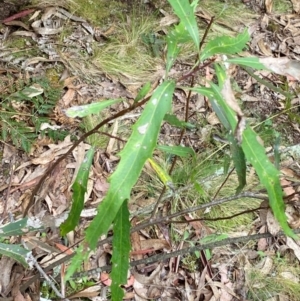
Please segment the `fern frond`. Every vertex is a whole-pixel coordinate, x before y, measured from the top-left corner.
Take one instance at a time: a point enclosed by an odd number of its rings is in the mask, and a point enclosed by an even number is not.
[[[11,90],[11,94],[3,96],[2,111],[0,111],[1,138],[6,142],[9,138],[16,147],[22,147],[26,152],[30,151],[31,146],[40,133],[41,124],[50,122],[49,117],[52,113],[61,94],[61,89],[58,87],[53,87],[47,79],[36,78],[25,82],[21,81],[17,82],[15,87]],[[48,129],[47,131],[42,131],[42,136],[46,135],[56,141],[59,140],[64,139],[67,134],[65,130],[60,132]],[[14,106],[14,104],[20,103],[20,107],[18,110],[18,105]],[[24,114],[24,107],[26,112]]]

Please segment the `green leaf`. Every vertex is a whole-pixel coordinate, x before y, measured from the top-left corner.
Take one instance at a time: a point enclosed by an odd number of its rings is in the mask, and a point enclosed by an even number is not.
[[[170,41],[173,41],[177,43],[186,43],[191,41],[192,39],[188,31],[183,22],[181,22],[177,25],[175,25],[173,29],[168,33],[167,38],[169,38]]]
[[[199,243],[206,244],[219,241],[223,240],[228,238],[228,234],[212,234],[205,236],[206,237],[200,239],[199,242]]]
[[[112,295],[112,300],[121,301],[124,295],[123,289],[119,286],[127,283],[127,278],[129,266],[130,239],[130,229],[129,212],[126,200],[122,205],[117,215],[115,224],[113,228],[114,232],[113,241],[112,269],[111,275],[112,281],[111,289]]]
[[[250,67],[254,69],[261,70],[267,70],[267,68],[260,62],[258,57],[237,57],[235,58],[230,58],[225,60],[225,62],[226,62],[238,65]]]
[[[179,53],[179,51],[180,49],[176,40],[171,38],[168,35],[167,38],[167,52],[166,69],[166,70],[167,75],[173,65]]]
[[[243,137],[242,146],[244,152],[247,158],[254,167],[257,173],[261,183],[264,185],[267,190],[269,198],[269,203],[272,209],[273,213],[275,217],[278,221],[285,234],[293,238],[298,239],[297,235],[293,233],[289,226],[287,222],[287,218],[285,214],[285,205],[283,199],[283,195],[282,190],[279,179],[279,172],[269,160],[266,154],[263,146],[259,143],[257,134],[250,128],[252,127],[247,126],[243,133]]]
[[[179,128],[183,128],[192,129],[196,128],[196,126],[188,122],[183,121],[179,120],[177,116],[173,114],[166,114],[164,118],[164,121],[168,122],[171,125]]]
[[[23,90],[13,93],[11,96],[10,94],[10,98],[21,99],[26,99],[35,97],[44,93],[44,89],[38,84],[36,83],[31,86],[27,87],[26,86]]]
[[[195,153],[193,149],[189,147],[177,146],[171,146],[161,145],[157,145],[157,149],[158,149],[167,153],[175,155],[182,157],[186,157],[190,155],[195,156]]]
[[[35,218],[27,217],[20,220],[13,222],[1,227],[0,230],[0,237],[23,235],[31,231],[35,231],[39,230],[44,229],[44,227],[42,223],[39,219]]]
[[[184,27],[188,32],[194,42],[195,45],[198,51],[199,51],[200,40],[197,22],[194,13],[193,8],[190,4],[188,0],[168,0],[169,2],[176,14],[180,19]]]
[[[71,210],[67,219],[60,227],[62,236],[66,235],[69,232],[75,229],[75,227],[79,224],[80,214],[83,209],[84,205],[84,196],[87,190],[87,185],[89,173],[95,151],[94,147],[91,147],[87,153],[85,158],[80,167],[77,175],[75,181],[72,186],[73,194],[72,198],[73,200]]]
[[[98,113],[107,107],[112,105],[118,102],[122,101],[122,99],[114,99],[116,100],[111,99],[113,100],[104,100],[100,102],[97,102],[86,105],[78,106],[74,106],[65,110],[65,113],[67,117],[75,118],[76,117],[85,117],[85,116]]]
[[[77,248],[75,256],[72,258],[71,263],[68,268],[65,277],[65,281],[68,281],[72,276],[80,267],[82,264],[82,262],[87,260],[89,253],[85,250],[83,245],[81,245]]]
[[[238,177],[239,185],[236,190],[236,194],[240,193],[245,186],[246,184],[246,170],[247,166],[246,165],[246,161],[244,153],[242,149],[238,143],[232,132],[227,136],[230,145],[232,157],[236,172]]]
[[[29,265],[27,261],[28,260],[28,256],[31,252],[27,250],[20,245],[15,245],[0,243],[0,254],[4,255],[8,257],[12,258],[22,264],[23,266],[28,267]]]
[[[202,87],[195,87],[190,90],[195,91],[202,95],[203,95],[209,98],[211,104],[216,114],[221,122],[225,127],[227,130],[231,130],[234,131],[237,123],[236,117],[234,112],[227,104],[223,98],[219,87],[213,83],[210,83],[211,87],[210,88]]]
[[[202,52],[200,56],[200,61],[203,61],[208,58],[211,57],[216,54],[234,54],[240,52],[246,47],[246,43],[249,41],[250,37],[247,29],[245,29],[243,33],[240,34],[236,37],[232,37],[226,36],[218,37],[214,39],[207,43]]]
[[[286,235],[295,238],[297,237],[289,227],[287,223],[287,219],[284,210],[284,204],[282,196],[282,191],[279,179],[279,172],[269,160],[262,145],[258,141],[258,137],[254,131],[248,126],[243,132],[242,149],[247,159],[254,167],[262,184],[267,190],[269,198],[269,202],[275,217],[279,222]],[[210,83],[211,87],[207,89],[201,88],[195,88],[194,90],[207,96],[211,100],[215,100],[217,103],[222,113],[226,118],[230,126],[230,129],[233,133],[237,124],[237,119],[234,112],[225,101],[222,96],[220,89],[217,85]]]
[[[227,77],[225,68],[219,64],[217,63],[215,63],[214,66],[215,70],[218,80],[218,85],[222,90],[222,88]]]
[[[144,98],[150,90],[151,88],[151,83],[149,82],[147,82],[140,90],[138,93],[138,94],[134,100],[134,102],[137,102]]]
[[[157,163],[153,158],[149,158],[148,161],[153,169],[155,171],[159,178],[165,186],[171,189],[171,190],[175,190],[173,181],[171,177],[168,172]]]
[[[132,188],[137,181],[144,165],[147,159],[151,157],[156,145],[158,136],[163,118],[166,113],[170,111],[173,93],[175,88],[175,83],[172,81],[165,81],[155,90],[151,98],[147,104],[140,118],[133,127],[133,132],[120,155],[121,159],[119,164],[116,170],[110,178],[110,186],[105,198],[100,204],[98,208],[98,213],[91,223],[86,232],[86,240],[93,250],[96,246],[99,235],[107,233],[112,222],[115,218],[122,204],[125,200],[130,198],[130,193]]]

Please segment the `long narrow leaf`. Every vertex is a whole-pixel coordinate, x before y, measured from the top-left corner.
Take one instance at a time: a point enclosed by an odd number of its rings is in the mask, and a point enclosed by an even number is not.
[[[84,206],[84,196],[87,190],[87,185],[89,173],[95,151],[94,147],[91,147],[87,153],[85,158],[80,167],[76,178],[74,183],[72,186],[73,194],[72,198],[73,200],[71,210],[69,215],[67,219],[61,226],[61,235],[64,236],[69,232],[75,229],[79,222],[81,212]]]
[[[244,32],[235,37],[224,36],[216,38],[207,43],[200,56],[200,60],[202,61],[216,54],[234,54],[242,51],[245,47],[247,42],[249,41],[250,37],[247,29],[245,29]]]
[[[178,55],[180,49],[176,40],[171,38],[168,35],[167,40],[167,53],[166,70],[167,75],[173,65]]]
[[[106,100],[89,104],[87,105],[78,106],[74,106],[65,110],[66,117],[67,116],[72,118],[79,117],[84,117],[92,114],[96,114],[98,113],[107,107],[123,100],[119,99],[114,99],[116,100],[111,99],[113,100]]]
[[[14,236],[19,235],[23,235],[28,232],[33,231],[41,230],[44,229],[43,223],[37,218],[26,217],[26,218],[12,222],[0,228],[0,237]]]
[[[197,49],[199,52],[199,48],[200,42],[199,33],[197,24],[193,9],[188,0],[168,0],[170,4],[186,29],[192,38]]]
[[[264,147],[258,142],[257,136],[255,132],[248,126],[243,133],[243,138],[242,147],[247,158],[251,163],[254,167],[257,173],[261,183],[264,185],[267,190],[269,198],[269,203],[271,207],[275,217],[277,219],[285,234],[296,239],[298,239],[297,237],[290,228],[287,222],[287,218],[285,214],[285,206],[283,200],[283,195],[282,190],[279,179],[279,172],[269,160],[266,155]]]
[[[161,145],[157,145],[157,149],[158,149],[167,153],[175,155],[182,157],[186,157],[190,155],[193,156],[195,156],[195,153],[193,149],[189,147],[177,146],[171,146]]]
[[[257,70],[263,70],[263,69],[267,70],[267,68],[260,62],[258,57],[236,57],[234,58],[230,58],[225,60],[225,62],[227,62],[238,65],[245,66],[253,68]]]
[[[151,83],[149,82],[147,82],[140,90],[138,93],[138,94],[134,100],[134,102],[138,102],[145,97],[150,90],[151,88]]]
[[[122,288],[119,286],[127,283],[127,278],[129,266],[130,238],[130,231],[129,212],[126,200],[122,205],[116,217],[116,221],[113,228],[114,232],[113,241],[112,271],[111,275],[112,281],[111,289],[112,295],[112,300],[121,301],[124,294]]]
[[[29,265],[27,261],[28,257],[28,254],[30,254],[30,251],[27,250],[20,245],[15,245],[0,243],[0,254],[10,257],[22,264],[23,266],[28,267]]]
[[[248,125],[243,133],[242,149],[247,159],[254,167],[262,184],[264,185],[268,192],[269,202],[275,217],[279,222],[283,230],[288,236],[295,237],[295,235],[289,227],[287,223],[287,219],[284,210],[284,204],[282,196],[282,189],[280,184],[278,171],[269,160],[262,145],[257,141],[259,140],[257,135]],[[202,88],[195,88],[194,90],[199,92],[203,91],[206,96],[211,100],[212,99],[217,102],[230,125],[231,131],[234,132],[237,125],[237,119],[234,112],[225,101],[222,96],[220,88],[211,82],[211,88],[206,89]]]
[[[137,180],[147,159],[151,157],[155,148],[161,124],[165,114],[170,111],[171,107],[172,97],[174,90],[176,84],[172,81],[165,81],[154,91],[153,95],[147,104],[141,116],[134,126],[133,131],[124,149],[120,154],[121,160],[116,170],[110,179],[110,187],[105,198],[98,207],[98,213],[90,225],[86,232],[86,240],[92,249],[96,248],[97,241],[100,235],[106,233],[117,214],[124,201],[130,198],[130,193],[133,186]]]
[[[230,143],[232,158],[235,168],[238,177],[239,185],[236,190],[236,194],[240,193],[246,184],[246,163],[245,156],[243,150],[232,133],[228,134],[228,139]]]

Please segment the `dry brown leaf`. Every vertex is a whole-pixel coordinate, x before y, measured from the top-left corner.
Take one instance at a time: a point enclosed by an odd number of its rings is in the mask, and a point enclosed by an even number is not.
[[[107,154],[109,155],[113,152],[114,148],[114,146],[116,139],[114,138],[110,138],[109,142],[106,149]],[[118,127],[119,123],[116,119],[113,125],[113,130],[111,134],[113,135],[111,136],[116,136],[118,131],[119,125]]]
[[[233,286],[232,282],[228,279],[227,265],[225,264],[221,264],[218,268],[220,276],[221,276],[221,283],[227,288],[226,290],[223,286],[220,291],[220,301],[230,301],[233,299],[233,295],[229,293],[227,289],[231,291],[233,291]]]
[[[273,13],[272,12],[273,4],[273,0],[265,0],[265,4],[266,12],[269,14]]]
[[[294,11],[298,13],[300,12],[300,0],[291,0],[293,7]]]
[[[195,294],[194,290],[192,290],[189,284],[187,277],[185,277],[185,288],[184,292],[185,300],[192,301],[196,300],[195,299]]]
[[[289,196],[294,194],[295,192],[295,190],[291,184],[291,182],[286,180],[287,179],[281,179],[280,182],[282,187],[284,187],[283,189],[285,196]]]
[[[69,88],[62,98],[62,101],[65,107],[68,107],[70,104],[74,99],[76,94],[76,90],[71,88]]]
[[[94,189],[95,189],[100,192],[105,193],[107,192],[109,188],[109,184],[106,179],[102,177],[103,178],[97,178],[96,183],[95,181]]]
[[[286,244],[289,248],[293,250],[295,255],[300,262],[300,247],[297,242],[295,242],[292,238],[288,237],[286,239]]]
[[[62,26],[57,28],[45,27],[41,27],[44,25],[41,20],[35,20],[31,25],[34,31],[39,34],[42,35],[54,35],[59,33],[63,31],[63,27]]]
[[[268,256],[267,256],[263,258],[262,261],[257,264],[256,268],[258,268],[261,274],[262,273],[264,275],[269,275],[273,268],[273,260]]]
[[[290,297],[286,295],[284,295],[281,293],[280,295],[279,293],[278,300],[279,301],[290,301]]]
[[[28,31],[30,30],[29,26],[24,23],[20,21],[14,20],[15,21],[6,22],[5,25],[16,26],[22,27],[23,28]]]
[[[262,238],[258,240],[257,246],[257,250],[259,251],[263,251],[267,250],[268,244],[268,243],[266,238]],[[260,230],[259,229],[259,233],[265,233],[266,231],[266,226],[262,226]]]
[[[258,98],[247,94],[242,94],[244,95],[240,95],[242,96],[240,97],[243,102],[257,102],[259,99]],[[251,85],[252,87],[252,82]]]
[[[19,290],[15,293],[15,296],[13,298],[14,301],[25,301],[26,300]]]
[[[147,293],[148,289],[145,286],[145,285],[136,280],[135,281],[133,285],[134,290],[137,295],[135,298],[135,300],[144,301],[148,301],[148,298]]]
[[[1,258],[0,263],[0,292],[2,293],[7,290],[9,284],[11,279],[10,280],[11,276],[12,268],[15,263],[15,260],[12,259],[3,255]]]
[[[138,232],[134,232],[130,234],[131,240],[132,250],[134,251],[138,251],[142,249],[141,244],[140,236]],[[136,254],[132,256],[137,260],[142,259],[143,257],[143,255],[141,254]],[[136,217],[134,217],[131,222],[133,228],[135,226],[138,220]]]
[[[300,281],[299,275],[297,275],[297,276],[292,273],[293,272],[287,271],[285,272],[281,272],[280,275],[282,277],[285,279],[287,279],[292,281],[296,283],[299,283]]]
[[[214,297],[214,300],[219,300],[220,296],[220,293],[216,285],[215,286],[215,282],[210,278],[208,274],[206,274],[205,277],[207,281],[207,286],[208,284],[211,289],[213,294],[213,295],[212,299],[210,299],[211,301]]]
[[[264,56],[271,56],[273,54],[271,50],[269,45],[263,40],[265,39],[260,39],[262,40],[259,40],[257,44],[261,52]]]
[[[267,217],[267,222],[268,230],[272,235],[276,235],[281,229],[281,228],[278,222],[275,218],[271,210],[269,209],[268,208]]]
[[[300,80],[300,62],[298,61],[292,60],[286,57],[279,58],[269,57],[267,58],[260,58],[259,61],[261,63],[267,68],[272,71],[278,74],[293,78],[297,80]]]
[[[227,103],[234,112],[236,112],[238,119],[238,123],[235,130],[235,136],[238,142],[241,143],[242,141],[242,135],[244,130],[246,126],[246,120],[242,111],[240,108],[238,103],[234,95],[231,85],[230,80],[230,76],[227,76],[227,77],[224,83],[223,88],[221,92],[223,96]]]
[[[207,122],[211,125],[215,125],[220,124],[220,122],[215,112],[213,112],[209,114],[206,119],[207,119]]]
[[[58,156],[65,154],[73,144],[70,140],[70,136],[67,136],[64,140],[64,141],[58,144],[50,144],[49,147],[50,149],[43,153],[38,157],[31,160],[32,163],[36,165],[43,165],[48,163],[52,161]]]
[[[158,239],[146,239],[141,241],[141,248],[144,249],[150,249],[150,248],[156,251],[158,250],[167,249],[169,250],[170,248],[170,246],[166,240]]]
[[[81,291],[73,295],[68,297],[69,299],[82,298],[90,298],[98,296],[101,289],[101,285],[93,285],[95,286],[88,287],[88,288]]]

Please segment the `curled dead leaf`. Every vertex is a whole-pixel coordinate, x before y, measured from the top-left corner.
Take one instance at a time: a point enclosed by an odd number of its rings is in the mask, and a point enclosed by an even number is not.
[[[286,57],[278,58],[270,57],[266,57],[268,58],[260,58],[259,61],[261,63],[267,68],[272,71],[278,74],[286,76],[291,77],[297,80],[300,80],[300,62],[295,60],[292,60]]]

